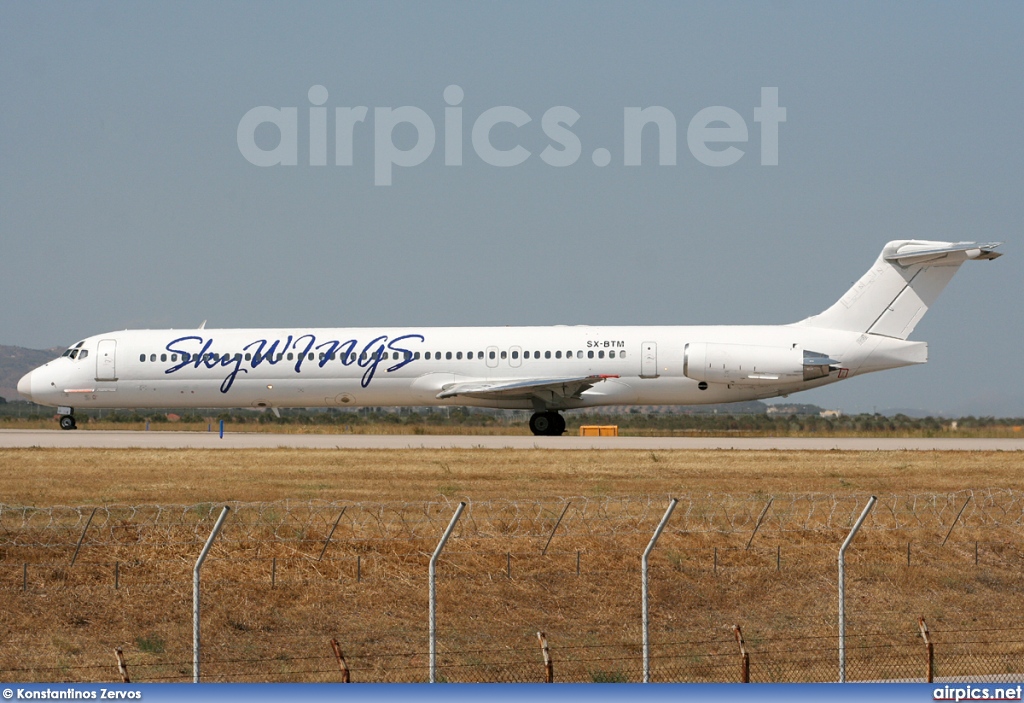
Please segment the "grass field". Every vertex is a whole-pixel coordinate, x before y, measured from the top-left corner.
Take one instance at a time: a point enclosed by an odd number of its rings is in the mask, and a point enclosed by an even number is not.
[[[558,680],[601,681],[637,680],[639,673],[639,558],[671,495],[684,498],[652,556],[652,638],[656,680],[736,680],[740,665],[730,625],[743,625],[754,680],[831,680],[836,672],[836,550],[869,494],[881,499],[848,557],[850,678],[906,678],[922,676],[924,647],[917,636],[917,618],[923,614],[935,634],[940,675],[1017,673],[1024,648],[1023,611],[1021,454],[997,452],[839,452],[443,450],[372,451],[256,450],[242,451],[72,450],[0,450],[0,678],[11,681],[116,680],[112,647],[122,646],[137,681],[191,679],[191,568],[222,503],[234,509],[204,571],[204,680],[338,680],[338,668],[327,642],[338,637],[356,680],[419,681],[426,677],[426,564],[459,499],[470,504],[442,558],[439,576],[439,659],[444,680],[542,680],[537,630],[549,633]]]

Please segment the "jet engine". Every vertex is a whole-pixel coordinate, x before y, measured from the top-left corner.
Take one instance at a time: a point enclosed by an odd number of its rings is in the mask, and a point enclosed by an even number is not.
[[[686,344],[684,351],[684,375],[696,381],[745,385],[775,384],[808,381],[828,376],[838,362],[821,353],[803,349],[796,345],[786,347],[720,343],[697,342]]]

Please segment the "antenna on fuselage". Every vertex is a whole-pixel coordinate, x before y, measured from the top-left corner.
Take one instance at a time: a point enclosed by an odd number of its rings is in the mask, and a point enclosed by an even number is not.
[[[199,325],[198,329],[204,329],[206,324],[207,324],[207,320],[203,320],[203,322]]]

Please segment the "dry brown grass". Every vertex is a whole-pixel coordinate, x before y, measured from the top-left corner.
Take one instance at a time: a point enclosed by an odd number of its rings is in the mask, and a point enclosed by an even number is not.
[[[265,450],[0,449],[0,494],[7,505],[73,505],[298,500],[365,501],[383,502],[465,497],[474,501],[576,495],[672,495],[684,493],[776,492],[877,493],[948,492],[979,487],[1019,488],[1024,456],[1013,452],[665,451],[572,451],[461,449],[429,450],[311,450],[283,449]]]
[[[50,527],[20,527],[0,514],[0,678],[7,680],[116,680],[112,647],[122,645],[138,681],[191,678],[191,568],[218,504],[229,501],[266,502],[263,524],[243,532],[230,521],[246,521],[244,505],[232,517],[204,572],[204,680],[338,680],[328,640],[338,636],[357,680],[423,680],[426,676],[426,564],[454,501],[548,501],[542,515],[515,524],[471,514],[445,552],[439,579],[440,672],[446,680],[541,680],[536,630],[549,632],[559,680],[636,680],[639,673],[639,557],[670,494],[696,496],[691,508],[722,528],[706,531],[666,530],[652,561],[652,635],[656,680],[736,680],[739,668],[730,624],[743,624],[756,680],[825,680],[835,675],[836,557],[845,517],[794,532],[766,524],[749,551],[750,520],[728,527],[735,496],[748,495],[754,514],[768,495],[826,493],[855,505],[867,495],[947,494],[967,489],[1018,489],[1023,456],[996,452],[847,452],[415,450],[296,450],[206,451],[0,449],[0,502],[8,506],[208,504],[161,532],[127,519],[92,531],[74,567],[68,564],[85,519],[57,533]],[[958,528],[945,548],[939,546],[952,514],[895,530],[865,529],[849,557],[849,646],[878,646],[851,652],[850,678],[920,676],[923,647],[915,636],[917,616],[925,614],[939,644],[940,673],[953,674],[953,647],[966,647],[975,672],[1000,673],[1020,659],[1024,632],[980,633],[1019,622],[1024,610],[1020,521],[991,507],[982,519]],[[624,496],[653,496],[650,511],[607,530],[571,520],[561,526],[547,555],[539,554],[564,499],[599,501]],[[317,559],[337,509],[353,503],[408,504],[406,512],[385,510],[359,529],[343,523],[322,560]],[[310,501],[327,501],[316,521],[291,520]],[[433,522],[418,526],[406,524],[421,502]],[[373,530],[394,532],[392,540],[373,539]],[[998,645],[954,643],[998,639]],[[974,565],[974,541],[979,541],[979,566]],[[115,561],[121,588],[113,589]]]

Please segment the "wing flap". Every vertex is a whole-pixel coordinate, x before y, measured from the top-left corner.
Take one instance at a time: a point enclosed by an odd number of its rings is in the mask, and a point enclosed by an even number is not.
[[[523,379],[504,381],[473,381],[445,385],[436,397],[442,399],[465,396],[483,399],[528,399],[542,393],[550,393],[563,398],[578,398],[582,392],[607,379],[619,377],[616,375],[591,375],[587,376]]]

